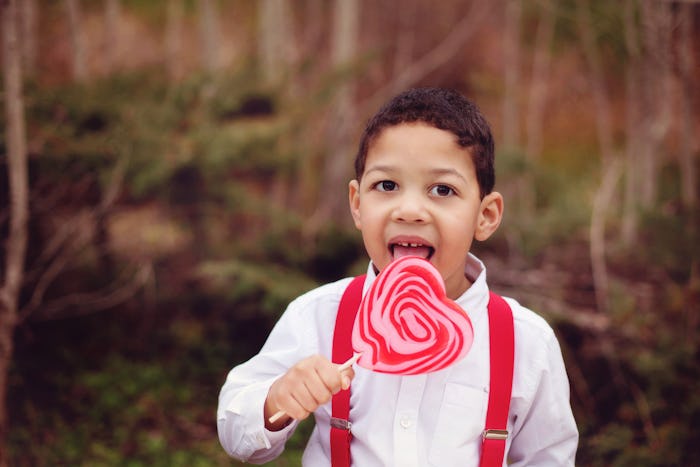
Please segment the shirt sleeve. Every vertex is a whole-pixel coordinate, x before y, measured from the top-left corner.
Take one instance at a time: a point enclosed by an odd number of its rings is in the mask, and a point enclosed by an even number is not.
[[[237,366],[230,371],[220,392],[217,413],[217,426],[220,443],[229,455],[241,461],[255,463],[264,463],[274,459],[283,451],[286,442],[298,424],[296,421],[279,431],[273,432],[265,429],[264,404],[271,384],[302,358],[313,353],[312,340],[299,323],[308,323],[308,319],[300,315],[298,300],[291,303],[271,332],[265,344],[259,353],[248,361]]]
[[[508,456],[512,466],[526,466],[535,465],[544,467],[574,466],[578,440],[578,430],[571,409],[569,397],[569,384],[559,344],[553,332],[550,332],[542,356],[544,364],[532,379],[534,391],[529,406],[517,414],[518,418],[514,425],[514,435]]]

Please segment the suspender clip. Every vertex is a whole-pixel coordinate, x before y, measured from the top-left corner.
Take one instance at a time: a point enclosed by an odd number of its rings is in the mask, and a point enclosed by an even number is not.
[[[331,427],[343,430],[351,431],[352,424],[349,420],[333,417],[330,419],[330,423]]]
[[[487,440],[506,440],[508,437],[508,430],[490,429],[486,429],[483,433],[483,439]]]

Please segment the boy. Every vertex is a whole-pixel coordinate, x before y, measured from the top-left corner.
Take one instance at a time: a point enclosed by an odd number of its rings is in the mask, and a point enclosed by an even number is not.
[[[341,371],[330,361],[332,338],[339,301],[351,279],[346,279],[314,289],[291,302],[258,355],[231,370],[221,392],[218,411],[219,440],[230,455],[254,463],[264,463],[278,456],[298,422],[313,413],[317,422],[302,459],[304,466],[330,466],[330,402],[332,395],[352,384],[350,418],[352,425],[351,459],[355,466],[478,466],[489,394],[489,333],[487,307],[489,296],[484,265],[470,253],[472,240],[485,241],[499,226],[503,211],[503,197],[494,190],[494,144],[488,123],[472,103],[453,91],[429,88],[410,90],[394,98],[370,120],[362,136],[355,163],[356,179],[349,183],[350,210],[370,258],[364,290],[392,260],[409,254],[424,257],[437,268],[445,282],[447,295],[467,311],[474,329],[474,343],[464,359],[443,370],[421,375],[403,376],[378,373],[358,367]],[[564,466],[573,465],[579,435],[569,406],[569,386],[558,342],[547,322],[509,298],[514,320],[515,358],[505,457],[511,465]],[[270,417],[281,410],[285,415],[271,424]]]

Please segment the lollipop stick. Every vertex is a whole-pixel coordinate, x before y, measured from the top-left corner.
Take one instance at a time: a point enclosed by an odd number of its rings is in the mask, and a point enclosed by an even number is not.
[[[338,367],[338,371],[341,372],[349,368],[358,360],[362,353],[355,353],[352,357]],[[270,423],[274,423],[278,420],[285,415],[285,411],[281,410],[273,415],[268,419]]]

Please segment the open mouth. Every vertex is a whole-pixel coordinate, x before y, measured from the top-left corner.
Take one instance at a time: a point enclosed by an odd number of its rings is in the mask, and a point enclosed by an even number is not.
[[[430,260],[435,251],[433,247],[421,243],[399,242],[388,245],[394,260],[406,256],[417,256],[425,259]]]

